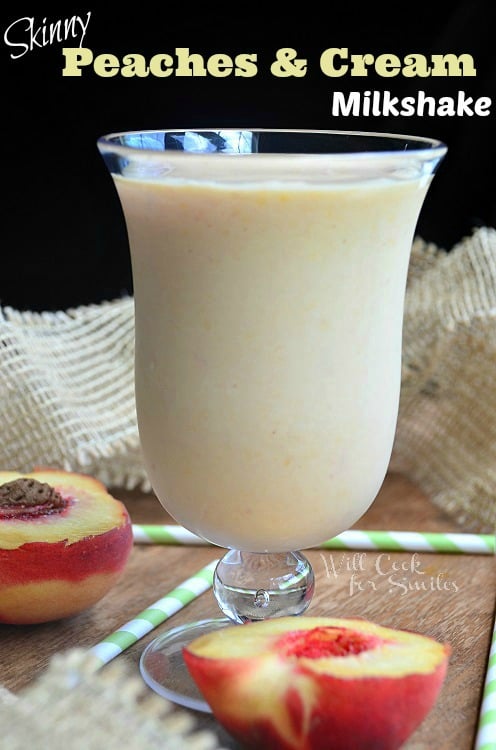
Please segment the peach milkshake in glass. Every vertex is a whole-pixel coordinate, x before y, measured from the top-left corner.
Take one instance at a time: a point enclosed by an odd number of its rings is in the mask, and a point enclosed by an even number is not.
[[[133,272],[136,331],[136,397],[139,431],[147,473],[161,503],[179,523],[214,544],[231,549],[217,567],[214,588],[221,610],[236,623],[304,612],[314,591],[311,564],[298,550],[319,544],[353,525],[373,502],[387,472],[395,433],[400,389],[403,305],[410,250],[417,219],[433,174],[447,149],[432,139],[385,134],[326,131],[195,130],[119,133],[99,139],[99,149],[113,177],[127,225]]]

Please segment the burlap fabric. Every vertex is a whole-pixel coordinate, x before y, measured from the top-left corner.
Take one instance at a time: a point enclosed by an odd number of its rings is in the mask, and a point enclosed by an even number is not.
[[[194,716],[148,690],[144,683],[124,661],[116,662],[98,672],[90,657],[81,649],[71,649],[52,657],[48,667],[35,681],[16,696],[0,686],[0,747],[4,750],[67,750],[192,750],[222,750],[218,739],[212,731],[200,727]]]
[[[398,426],[391,467],[406,474],[467,529],[494,530],[496,519],[496,387],[494,379],[496,360],[496,229],[480,228],[448,252],[416,239],[412,249],[405,310],[402,389]],[[22,313],[9,308],[0,309],[0,418],[2,426],[0,468],[28,471],[39,464],[92,474],[111,487],[149,488],[141,457],[135,414],[133,372],[134,326],[132,297],[56,313]]]
[[[456,518],[463,530],[483,530],[493,534],[496,526],[496,229],[482,227],[455,247],[448,253],[420,241],[414,243],[409,270],[404,323],[402,387],[397,431],[391,466],[409,477],[429,495],[435,503]]]

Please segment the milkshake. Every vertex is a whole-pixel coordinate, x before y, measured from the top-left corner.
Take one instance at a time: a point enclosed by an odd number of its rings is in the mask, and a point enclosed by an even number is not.
[[[355,524],[375,498],[386,474],[394,441],[400,389],[403,304],[410,250],[418,215],[432,175],[432,157],[403,159],[403,154],[375,155],[371,167],[363,154],[313,154],[285,170],[286,155],[178,154],[179,171],[172,160],[164,169],[154,154],[145,170],[128,164],[113,175],[126,220],[132,260],[136,319],[136,396],[139,430],[147,473],[162,504],[179,523],[217,545],[254,552],[296,550],[318,544]]]

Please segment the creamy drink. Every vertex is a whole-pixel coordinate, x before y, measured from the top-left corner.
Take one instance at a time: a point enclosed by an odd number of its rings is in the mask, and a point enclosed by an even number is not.
[[[132,257],[136,316],[136,392],[140,434],[149,478],[164,507],[185,527],[222,546],[251,551],[297,550],[322,542],[349,527],[363,514],[376,495],[385,476],[393,444],[399,400],[403,303],[410,248],[416,221],[431,175],[420,167],[412,174],[378,163],[362,175],[360,164],[335,179],[294,176],[289,180],[256,176],[242,177],[245,156],[207,156],[185,155],[192,177],[151,171],[145,178],[137,171],[114,177],[127,224]],[[211,173],[211,158],[224,161],[217,176]]]
[[[196,710],[209,711],[183,660],[184,644],[233,622],[240,623],[303,614],[311,603],[316,581],[311,564],[301,550],[325,541],[354,524],[373,501],[383,481],[390,460],[399,404],[403,305],[411,245],[418,216],[431,179],[447,148],[431,139],[390,135],[329,131],[227,130],[117,132],[100,138],[97,145],[114,180],[127,225],[134,285],[136,338],[135,373],[137,415],[145,468],[160,501],[182,526],[227,549],[211,573],[212,590],[223,617],[197,621],[168,630],[148,644],[140,660],[140,671],[147,684],[162,696]]]

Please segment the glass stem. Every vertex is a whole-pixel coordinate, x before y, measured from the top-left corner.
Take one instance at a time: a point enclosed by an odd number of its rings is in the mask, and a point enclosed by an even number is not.
[[[314,591],[314,573],[308,560],[301,552],[257,553],[229,550],[219,562],[214,573],[213,590],[220,608],[225,615],[236,623],[242,623],[285,616],[300,615],[309,607]]]

